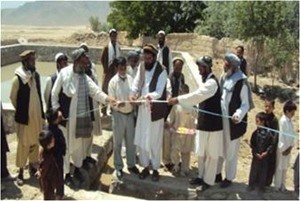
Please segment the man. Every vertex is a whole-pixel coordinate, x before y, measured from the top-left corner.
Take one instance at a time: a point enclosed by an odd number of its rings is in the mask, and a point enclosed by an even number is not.
[[[180,57],[175,57],[172,62],[173,66],[174,66],[174,70],[170,75],[168,81],[170,81],[171,89],[171,94],[170,92],[171,97],[176,97],[178,96],[180,87],[185,83],[184,74],[183,76],[182,69],[184,64],[184,60]],[[164,129],[163,146],[163,162],[166,168],[170,171],[172,170],[173,166],[171,159],[172,138],[172,134],[169,131],[169,129]],[[168,109],[168,113],[166,114],[165,121],[172,107],[173,106],[169,106]]]
[[[55,59],[57,71],[52,75],[48,77],[46,81],[46,85],[44,93],[44,98],[46,105],[46,111],[50,108],[52,107],[51,102],[51,91],[53,87],[54,83],[57,78],[57,76],[61,69],[67,66],[68,66],[68,58],[65,54],[60,52],[55,55]]]
[[[198,104],[198,109],[210,112],[208,113],[198,112],[198,122],[195,143],[195,153],[198,157],[198,177],[190,180],[190,184],[195,185],[200,185],[202,186],[201,190],[203,191],[207,189],[215,183],[215,177],[217,170],[218,158],[222,156],[223,148],[223,134],[222,130],[223,128],[222,124],[220,99],[221,101],[221,90],[217,78],[212,72],[212,58],[209,56],[204,56],[197,59],[196,62],[198,66],[199,72],[202,77],[202,85],[194,92],[184,95],[179,96],[176,98],[169,99],[168,103],[172,105],[178,103],[187,104],[192,106]],[[217,114],[213,116],[211,113]]]
[[[85,148],[87,149],[85,150],[86,156],[84,162],[87,163],[95,164],[96,160],[91,157],[92,152],[92,148],[93,136],[97,136],[102,135],[102,131],[101,120],[99,109],[99,104],[90,97],[89,98],[89,105],[92,111],[90,113],[92,122],[93,122],[93,134],[92,136],[91,134],[90,141]],[[88,55],[87,55],[88,61],[88,65],[85,66],[85,74],[89,76],[94,82],[98,87],[98,78],[95,65],[90,59]],[[82,43],[79,47],[84,49],[86,54],[90,51],[86,43]]]
[[[10,96],[11,101],[16,110],[15,115],[17,137],[18,139],[16,162],[17,167],[20,167],[17,182],[20,186],[24,183],[23,170],[26,164],[28,157],[29,159],[29,170],[31,175],[34,175],[36,171],[36,166],[38,162],[39,146],[38,140],[38,136],[43,127],[45,116],[44,118],[43,106],[41,96],[40,75],[36,72],[35,61],[35,50],[26,50],[20,54],[22,64],[23,65],[16,69],[15,73],[15,77],[13,78],[11,91]]]
[[[134,143],[134,116],[133,107],[129,102],[125,103],[122,101],[128,101],[130,93],[130,89],[133,82],[133,78],[126,73],[126,60],[123,56],[116,59],[117,74],[110,80],[108,90],[109,95],[122,103],[115,107],[112,108],[113,132],[114,161],[114,165],[116,170],[116,174],[119,179],[122,179],[123,175],[123,167],[124,167],[121,154],[122,145],[122,141],[125,140],[127,165],[129,172],[139,175],[139,171],[135,165],[136,163],[135,159],[136,157],[136,149]]]
[[[9,172],[8,168],[7,167],[7,154],[5,153],[9,152],[9,148],[6,137],[6,133],[4,127],[3,115],[2,102],[1,103],[1,139],[1,181],[10,181],[15,180],[15,176],[12,176]],[[5,188],[2,182],[1,185],[1,193]]]
[[[247,124],[246,125],[247,117],[247,113],[250,108],[250,101],[251,96],[248,94],[252,92],[247,84],[247,78],[242,72],[239,68],[240,64],[240,60],[235,54],[231,53],[226,53],[225,56],[224,67],[225,73],[221,79],[220,85],[222,90],[221,105],[222,112],[223,118],[224,142],[224,159],[220,158],[218,166],[217,176],[216,180],[221,180],[221,173],[224,160],[225,160],[225,173],[226,177],[221,183],[221,187],[223,188],[227,187],[232,184],[232,180],[234,180],[236,175],[238,156],[239,149],[241,136],[246,132]],[[231,118],[227,118],[227,116],[231,116]]]
[[[127,72],[132,78],[136,78],[135,77],[137,73],[138,67],[140,63],[140,53],[138,51],[132,50],[128,52],[127,57],[128,66],[127,67]]]
[[[243,73],[247,76],[248,72],[247,66],[247,62],[245,58],[243,57],[244,53],[244,47],[240,45],[235,48],[236,54],[240,60],[241,61],[240,64],[240,68]]]
[[[157,103],[148,104],[150,100],[166,100],[166,95],[167,73],[163,66],[156,60],[157,52],[158,52],[154,45],[150,44],[146,44],[143,49],[144,53],[144,60],[141,64],[133,83],[130,100],[135,102],[138,98],[147,100],[147,102],[139,106],[135,134],[135,140],[134,142],[137,147],[139,154],[139,159],[141,164],[144,168],[140,175],[140,179],[145,179],[150,174],[149,170],[150,160],[153,168],[152,181],[158,181],[159,179],[158,167],[160,167],[161,151],[163,134],[164,120],[167,108],[167,104]]]
[[[91,110],[88,97],[91,97],[95,100],[104,104],[108,102],[113,102],[113,99],[109,97],[103,92],[99,88],[85,73],[85,66],[88,65],[89,61],[84,49],[80,48],[73,51],[72,54],[73,64],[70,65],[62,69],[57,78],[52,90],[52,105],[54,110],[59,110],[59,115],[60,117],[68,120],[66,126],[68,138],[66,140],[69,147],[69,153],[75,167],[74,176],[79,182],[83,182],[83,178],[79,169],[82,165],[83,161],[86,156],[86,148],[90,143],[90,139],[93,127],[90,114],[90,110]],[[59,94],[62,89],[63,94],[59,99]]]
[[[160,30],[157,35],[158,39],[158,49],[157,60],[166,67],[166,70],[169,76],[173,71],[172,58],[172,54],[170,48],[166,45],[165,40],[166,33],[162,30]]]
[[[108,84],[110,80],[116,73],[113,63],[113,60],[118,57],[121,56],[121,50],[119,45],[117,41],[117,33],[116,29],[110,29],[109,32],[110,41],[109,41],[108,45],[105,46],[102,52],[101,59],[101,63],[103,67],[103,73],[104,77],[102,87],[103,92],[108,93]],[[107,109],[105,106],[102,110],[103,115],[106,116],[107,114]]]

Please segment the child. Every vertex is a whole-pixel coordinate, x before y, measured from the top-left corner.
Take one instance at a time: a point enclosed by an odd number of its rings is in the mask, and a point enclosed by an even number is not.
[[[276,116],[275,116],[273,112],[275,108],[275,102],[273,99],[267,98],[265,100],[265,111],[267,119],[266,122],[266,126],[270,128],[275,130],[279,130],[278,120]],[[270,132],[273,134],[274,146],[274,150],[268,158],[269,158],[268,169],[267,173],[266,186],[270,186],[272,183],[273,177],[275,172],[276,164],[276,149],[278,142],[278,133],[274,132]]]
[[[173,135],[172,138],[171,159],[174,165],[173,170],[174,173],[178,173],[180,168],[179,169],[180,157],[182,161],[180,173],[181,176],[186,176],[189,174],[190,152],[192,151],[194,143],[194,137],[196,125],[195,122],[196,116],[197,114],[195,110],[183,108],[181,105],[177,104],[177,105],[173,106],[169,115],[168,119],[170,131]],[[182,84],[180,91],[180,95],[189,93],[189,88],[187,84]]]
[[[44,195],[44,200],[54,200],[55,198],[55,190],[57,191],[58,189],[63,183],[59,175],[60,174],[59,170],[54,154],[54,149],[55,143],[54,134],[49,130],[42,130],[42,131],[39,136],[39,141],[42,148],[40,155],[40,164],[39,169],[40,179],[41,189]]]
[[[252,133],[250,145],[252,150],[252,157],[253,155],[251,166],[249,178],[249,185],[248,189],[249,191],[254,190],[255,185],[258,185],[258,189],[260,193],[263,193],[265,189],[266,179],[267,179],[268,163],[268,159],[274,148],[273,145],[273,137],[271,133],[271,132],[266,129],[259,127],[260,126],[266,126],[266,114],[263,112],[261,112],[256,115],[256,125],[258,126],[256,130]]]
[[[282,192],[286,190],[285,185],[286,174],[289,163],[289,162],[291,155],[291,150],[293,146],[294,140],[294,138],[290,136],[286,135],[286,133],[290,134],[294,134],[295,133],[291,119],[294,115],[296,110],[297,110],[297,106],[290,100],[284,103],[283,110],[284,114],[283,115],[280,119],[279,123],[279,127],[280,131],[279,136],[277,150],[276,168],[275,177],[275,186],[276,190],[281,191],[283,191]]]
[[[50,131],[54,134],[55,144],[53,149],[53,153],[59,170],[59,180],[63,180],[64,178],[64,173],[63,169],[64,161],[64,157],[66,153],[66,142],[62,132],[59,128],[58,125],[60,121],[58,117],[58,111],[55,111],[51,109],[50,109],[46,112],[46,116],[48,123],[48,124],[45,129]],[[62,199],[64,196],[64,183],[60,183],[60,186],[58,186],[56,194],[58,199]]]

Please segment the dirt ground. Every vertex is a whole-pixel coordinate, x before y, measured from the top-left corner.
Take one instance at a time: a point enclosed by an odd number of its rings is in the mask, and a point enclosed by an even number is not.
[[[69,44],[73,41],[77,41],[69,38],[75,33],[85,33],[90,31],[85,27],[50,27],[46,28],[36,27],[24,27],[2,26],[1,33],[1,40],[3,45],[12,41],[17,41],[17,39],[23,38],[30,42],[49,44]],[[248,182],[249,173],[251,161],[251,154],[249,145],[249,141],[251,134],[256,128],[254,118],[257,113],[264,110],[264,101],[258,96],[253,93],[254,104],[255,102],[255,108],[248,113],[248,127],[247,132],[243,137],[239,153],[238,170],[236,182],[246,185]],[[290,194],[293,189],[293,173],[292,166],[296,156],[299,152],[299,140],[295,138],[295,145],[292,151],[292,156],[289,169],[288,170],[286,185]],[[219,60],[215,62],[214,71],[218,77],[222,72],[223,61]],[[282,108],[283,104],[276,100],[275,110],[275,114],[279,119],[282,114]],[[270,78],[258,76],[258,84],[261,86],[272,83]],[[298,109],[294,118],[293,119],[295,130],[299,130],[299,100],[297,104]],[[113,166],[110,160],[109,171],[107,171],[107,176],[104,175],[102,182],[109,183],[112,171],[110,171]],[[197,159],[193,156],[191,160],[192,175],[196,174],[197,164]],[[275,84],[284,88],[288,86],[276,80]],[[253,76],[250,76],[248,81],[253,82]],[[88,43],[92,46],[96,46],[100,44]],[[22,199],[25,197],[14,197],[17,199]],[[30,196],[25,198],[30,200]]]

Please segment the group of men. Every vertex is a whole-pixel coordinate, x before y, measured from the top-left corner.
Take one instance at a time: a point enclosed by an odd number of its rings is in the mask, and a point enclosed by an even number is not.
[[[129,51],[126,62],[121,56],[121,50],[117,40],[117,32],[114,28],[109,33],[110,39],[109,43],[103,50],[101,58],[104,76],[102,90],[98,86],[94,65],[87,56],[88,48],[85,43],[71,53],[73,63],[68,66],[68,57],[62,53],[58,53],[55,57],[57,72],[48,78],[44,96],[47,107],[58,111],[61,119],[61,125],[67,144],[67,153],[65,158],[64,169],[66,179],[70,177],[70,160],[75,167],[74,176],[82,180],[80,168],[85,160],[94,161],[90,158],[93,132],[97,134],[101,131],[98,108],[98,104],[111,105],[112,109],[114,144],[114,162],[118,177],[122,175],[123,162],[120,153],[123,139],[125,141],[127,152],[127,163],[129,171],[139,175],[140,179],[145,179],[149,174],[152,167],[152,180],[158,182],[162,148],[169,141],[164,132],[164,122],[170,110],[167,106],[182,103],[190,105],[198,105],[198,120],[195,144],[195,153],[199,158],[198,177],[191,180],[190,183],[200,185],[204,191],[216,182],[221,182],[222,187],[228,187],[236,175],[237,162],[240,138],[246,131],[247,113],[251,107],[251,94],[246,75],[240,70],[241,60],[236,54],[230,53],[225,54],[224,74],[220,80],[212,73],[213,59],[209,56],[202,56],[196,60],[199,72],[202,77],[202,83],[197,90],[186,95],[178,96],[180,85],[185,82],[181,72],[185,61],[181,58],[176,58],[172,60],[171,51],[165,43],[165,31],[158,31],[158,47],[148,43],[143,46],[143,58],[140,60],[138,51]],[[44,121],[44,116],[39,74],[35,70],[35,51],[29,50],[21,53],[22,66],[17,69],[13,81],[10,98],[16,110],[15,118],[17,125],[18,146],[17,153],[17,165],[20,169],[18,177],[19,183],[23,183],[23,170],[29,157],[30,171],[35,172],[35,165],[38,161],[38,135],[42,128]],[[143,168],[140,173],[135,165],[135,157],[138,152],[139,162]],[[221,173],[224,160],[226,177],[223,181]],[[106,109],[102,109],[102,114],[107,115]],[[243,46],[236,48],[243,51]],[[155,100],[165,101],[164,103]]]

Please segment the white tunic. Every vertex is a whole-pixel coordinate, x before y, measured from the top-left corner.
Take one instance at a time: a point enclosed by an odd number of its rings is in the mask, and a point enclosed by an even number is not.
[[[58,95],[59,95],[61,88],[65,95],[71,98],[69,117],[67,127],[68,134],[68,139],[66,139],[69,143],[69,151],[71,156],[74,152],[79,153],[73,164],[77,167],[81,167],[83,158],[86,154],[83,146],[85,138],[76,138],[75,135],[76,131],[77,107],[78,95],[77,97],[78,83],[78,74],[73,72],[73,64],[72,64],[62,69],[58,75],[57,80],[56,80],[52,90],[52,105],[54,109],[58,109],[60,106],[58,101],[59,99]],[[87,76],[87,82],[89,89],[89,95],[95,100],[104,104],[107,97],[107,95],[94,83],[92,79]]]
[[[291,154],[287,155],[288,156],[283,156],[282,153],[283,152],[289,148],[289,147],[294,145],[294,138],[283,134],[282,132],[292,134],[294,134],[294,130],[293,125],[291,119],[286,116],[287,115],[284,115],[280,118],[279,123],[279,130],[281,131],[279,134],[277,152],[277,165],[278,169],[287,169],[288,167]]]
[[[162,133],[154,132],[160,128],[157,128],[161,125],[161,121],[165,121],[162,119],[152,122],[151,119],[151,114],[150,107],[147,103],[139,106],[137,122],[136,124],[135,143],[139,148],[149,152],[151,147],[156,147],[160,145],[156,144],[151,144],[151,139],[157,137],[157,135],[162,135]],[[155,66],[149,71],[145,70],[145,76],[144,85],[142,86],[141,97],[150,96],[154,100],[159,99],[162,95],[167,82],[167,73],[165,69],[159,76],[156,87],[156,90],[152,92],[149,92],[149,86],[153,76],[155,70],[157,65],[155,62]],[[137,94],[138,90],[139,82],[141,82],[140,77],[141,72],[139,68],[131,89],[131,94]]]
[[[223,138],[222,131],[209,132],[207,131],[198,131],[197,133],[196,131],[195,142],[195,154],[199,156],[205,156],[205,154],[207,154],[211,156],[209,157],[217,158],[222,155],[223,151]],[[213,79],[208,79],[214,74],[210,73],[207,78],[206,82],[201,84],[197,90],[191,93],[179,96],[178,95],[178,100],[180,104],[184,104],[195,105],[200,103],[212,97],[217,91],[218,87],[218,83]],[[207,146],[207,140],[204,139],[205,136],[212,136],[210,137],[215,139],[210,141],[210,143],[214,143]]]

